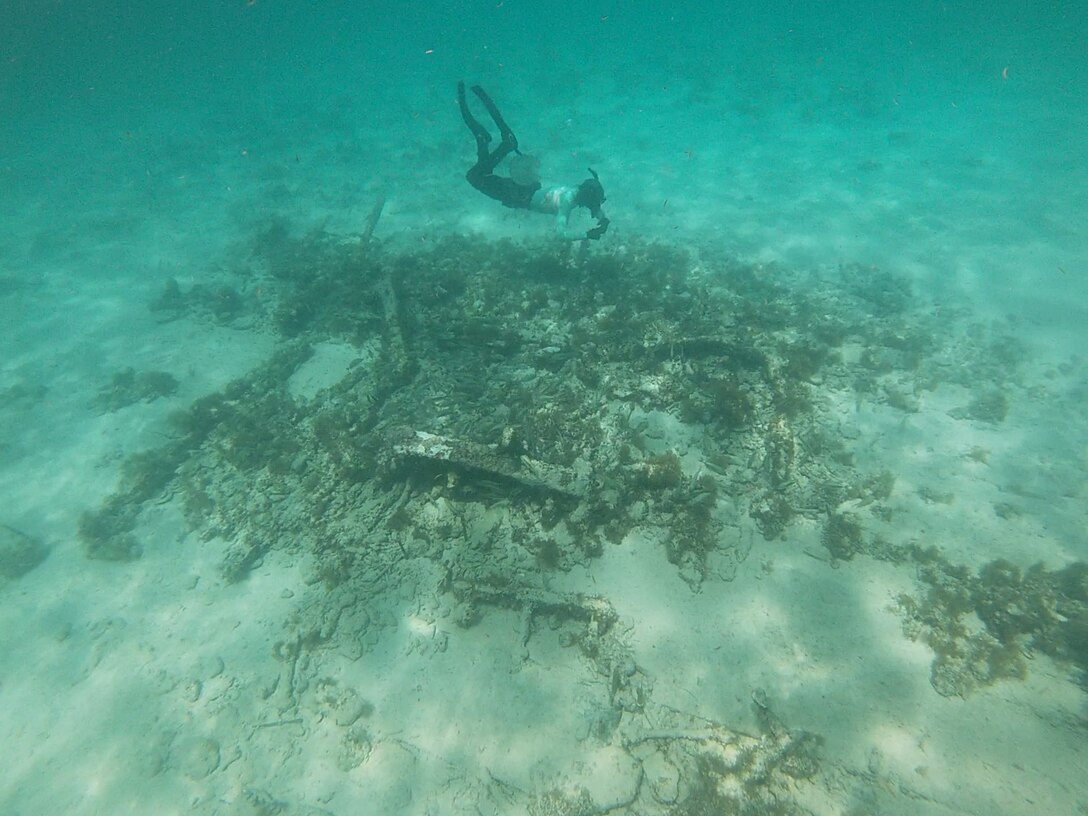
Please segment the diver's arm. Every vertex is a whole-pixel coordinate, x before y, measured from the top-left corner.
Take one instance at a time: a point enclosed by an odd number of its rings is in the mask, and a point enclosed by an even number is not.
[[[574,241],[599,239],[607,229],[609,221],[600,210],[596,216],[597,226],[588,230],[571,228],[570,221],[575,208],[577,189],[569,187],[555,187],[534,192],[529,208],[537,212],[555,213],[555,235],[562,240]]]
[[[598,210],[595,218],[597,225],[587,230],[571,228],[570,221],[575,208],[572,202],[566,202],[565,206],[560,207],[556,215],[556,234],[559,238],[569,241],[592,240],[599,240],[607,230],[610,220],[604,215],[603,210]]]
[[[589,240],[598,240],[607,231],[610,221],[601,209],[596,216],[597,226],[587,231],[585,237]]]
[[[572,229],[569,224],[573,208],[565,214],[557,214],[556,229],[556,234],[564,240],[574,241],[583,240],[599,240],[607,230],[610,221],[601,211],[596,218],[597,225],[587,230]]]
[[[571,241],[585,240],[588,236],[586,232],[582,230],[571,229],[570,220],[573,210],[572,208],[562,212],[557,213],[555,234],[562,240]]]

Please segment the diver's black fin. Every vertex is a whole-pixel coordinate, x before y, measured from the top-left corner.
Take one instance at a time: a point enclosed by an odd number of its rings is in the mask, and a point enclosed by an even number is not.
[[[464,82],[458,82],[458,101],[461,114],[465,123],[473,134],[479,147],[486,149],[486,145],[491,141],[492,137],[484,127],[474,117],[468,107],[465,92]]]
[[[513,132],[503,118],[496,105],[484,89],[478,85],[473,85],[472,90],[481,101],[498,128],[503,141],[513,141],[513,149],[517,150],[517,139]]]

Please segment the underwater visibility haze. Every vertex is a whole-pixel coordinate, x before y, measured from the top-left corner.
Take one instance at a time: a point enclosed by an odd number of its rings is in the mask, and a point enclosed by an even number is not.
[[[491,2],[2,2],[0,17],[0,813],[582,816],[1069,814],[1088,812],[1088,414],[1088,101],[1088,9],[1078,2],[738,4]]]

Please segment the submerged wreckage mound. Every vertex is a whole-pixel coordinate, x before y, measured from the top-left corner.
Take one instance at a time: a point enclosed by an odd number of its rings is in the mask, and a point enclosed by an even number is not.
[[[423,571],[454,622],[468,628],[496,607],[521,613],[523,647],[543,620],[610,685],[610,713],[596,738],[619,745],[640,764],[666,756],[687,775],[667,797],[639,784],[632,800],[639,813],[720,811],[747,797],[737,813],[759,812],[760,801],[784,803],[784,786],[813,775],[817,738],[782,728],[764,704],[764,735],[752,738],[714,725],[643,729],[623,718],[652,706],[652,683],[632,661],[608,598],[550,590],[547,576],[585,564],[636,529],[653,541],[693,590],[712,577],[730,581],[756,538],[781,539],[799,519],[821,530],[822,558],[834,565],[864,553],[886,558],[914,559],[866,531],[862,517],[882,513],[896,481],[891,471],[862,472],[851,448],[858,436],[840,406],[871,399],[905,412],[917,410],[918,394],[950,380],[996,394],[1017,368],[1007,355],[996,365],[988,330],[952,336],[929,304],[917,303],[905,281],[872,269],[792,270],[739,262],[716,253],[635,241],[612,248],[511,244],[451,236],[424,250],[397,251],[317,233],[298,240],[279,227],[260,234],[248,256],[245,275],[260,282],[262,299],[237,298],[229,319],[278,337],[277,351],[260,367],[172,417],[173,442],[127,462],[119,491],[83,519],[81,534],[92,558],[139,558],[141,504],[166,494],[178,497],[190,526],[204,538],[223,540],[222,577],[239,582],[273,549],[303,555],[313,583],[330,598],[292,654],[328,645],[357,657],[370,643],[350,630],[354,612],[343,597],[372,597]],[[171,285],[172,316],[222,322],[223,316]]]
[[[254,267],[264,276],[262,310],[243,317],[280,335],[280,348],[268,363],[173,418],[176,442],[129,465],[124,489],[81,525],[89,553],[101,557],[138,557],[135,505],[176,484],[194,529],[236,543],[225,573],[237,580],[264,550],[283,546],[311,550],[324,580],[333,584],[379,553],[438,558],[440,543],[426,527],[438,518],[460,536],[467,514],[499,506],[505,515],[502,554],[489,549],[487,572],[570,568],[637,527],[656,528],[669,559],[693,586],[704,580],[714,560],[722,571],[736,565],[741,528],[751,521],[767,539],[780,536],[797,517],[835,519],[843,504],[881,501],[895,481],[889,473],[859,474],[838,420],[825,417],[823,392],[877,386],[880,373],[842,351],[846,344],[889,356],[932,344],[933,329],[908,310],[909,298],[873,298],[858,274],[799,275],[657,244],[635,243],[587,256],[567,247],[515,245],[452,237],[425,251],[391,252],[316,235],[298,241],[271,230],[254,245]],[[293,385],[313,354],[334,344],[347,348],[350,364],[326,387],[304,396]],[[466,566],[450,562],[451,581]]]

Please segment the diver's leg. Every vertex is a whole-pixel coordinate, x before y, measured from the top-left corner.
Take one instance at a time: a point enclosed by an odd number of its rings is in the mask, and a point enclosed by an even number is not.
[[[488,143],[491,138],[487,131],[474,118],[469,110],[465,99],[463,82],[458,85],[459,101],[464,119],[476,137],[478,158],[476,164],[468,171],[469,182],[486,194],[492,195],[481,188],[481,180],[492,173],[497,165],[511,152],[519,152],[517,139],[506,123],[490,98],[480,86],[473,86],[473,90],[481,100],[500,129],[502,139],[499,145],[492,151],[488,151]]]
[[[466,177],[472,186],[493,197],[497,197],[484,189],[484,185],[490,183],[485,179],[492,178],[498,178],[493,175],[495,167],[506,157],[513,148],[504,140],[495,150],[489,153],[485,149],[474,165],[468,170]]]
[[[500,202],[505,206],[512,208],[529,209],[533,193],[540,187],[530,187],[517,184],[513,179],[492,174],[476,176],[471,169],[466,176],[472,186],[485,195]]]
[[[492,138],[485,128],[475,118],[469,110],[466,99],[464,82],[458,82],[458,103],[463,120],[473,134],[476,141],[478,161],[484,161],[489,156],[488,145]]]
[[[500,130],[502,142],[492,151],[487,150],[491,137],[484,127],[474,118],[468,108],[463,85],[462,81],[458,85],[458,100],[463,119],[476,138],[478,159],[465,175],[471,185],[482,193],[511,207],[527,207],[532,191],[526,196],[525,189],[509,178],[494,176],[494,169],[509,153],[518,149],[517,139],[486,92],[479,86],[473,86],[473,92],[479,97]]]
[[[508,145],[506,153],[518,150],[518,142],[515,135],[503,118],[495,103],[481,86],[475,84],[471,89],[481,101],[494,121],[499,130],[503,143]]]

